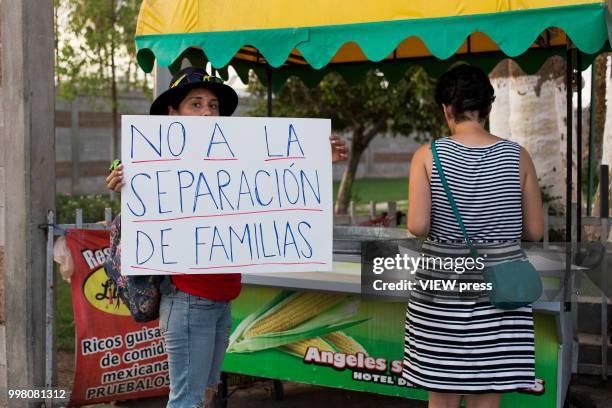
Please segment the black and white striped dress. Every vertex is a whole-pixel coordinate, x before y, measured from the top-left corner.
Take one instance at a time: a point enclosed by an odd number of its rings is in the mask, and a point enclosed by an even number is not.
[[[415,289],[407,306],[403,376],[415,386],[433,391],[465,394],[512,391],[533,386],[535,380],[534,369],[534,332],[531,306],[510,310],[497,309],[490,302],[486,292],[434,291]],[[478,243],[479,255],[485,258],[485,265],[522,257],[519,244],[522,231],[522,203],[519,171],[520,145],[504,139],[486,147],[467,147],[447,137],[435,143],[449,185],[470,238]],[[454,257],[468,256],[468,251],[434,164],[431,179],[431,195],[432,205],[430,234],[422,249],[425,257]],[[457,273],[451,270],[431,268],[417,271],[416,279],[423,281],[435,279],[454,280],[461,282],[483,282],[480,271]]]

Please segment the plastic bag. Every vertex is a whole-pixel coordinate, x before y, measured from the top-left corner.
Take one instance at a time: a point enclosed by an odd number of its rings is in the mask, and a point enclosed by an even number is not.
[[[64,280],[70,283],[72,274],[74,270],[74,265],[72,257],[66,241],[65,237],[61,236],[54,242],[53,255],[53,260],[60,265],[60,274]]]

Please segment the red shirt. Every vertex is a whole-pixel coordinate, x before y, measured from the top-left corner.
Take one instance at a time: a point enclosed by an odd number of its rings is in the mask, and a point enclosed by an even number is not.
[[[236,298],[240,294],[241,288],[241,273],[232,273],[230,274],[208,274],[186,275],[172,275],[172,281],[177,288],[186,293],[216,301],[230,301]]]

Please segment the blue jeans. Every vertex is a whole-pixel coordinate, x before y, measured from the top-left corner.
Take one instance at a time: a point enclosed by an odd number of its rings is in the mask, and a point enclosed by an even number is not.
[[[162,284],[162,297],[160,307],[160,329],[165,338],[169,364],[170,390],[167,408],[189,408],[203,406],[206,388],[217,390],[223,358],[228,345],[231,322],[231,302],[220,302],[188,294],[175,287],[167,277]]]

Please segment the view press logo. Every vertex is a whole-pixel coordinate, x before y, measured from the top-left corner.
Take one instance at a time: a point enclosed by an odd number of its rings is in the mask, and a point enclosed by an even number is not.
[[[388,241],[374,241],[362,243],[362,293],[373,296],[406,301],[413,291],[423,291],[448,295],[456,295],[460,297],[475,296],[484,291],[492,290],[491,284],[483,281],[482,272],[485,266],[485,257],[472,257],[467,250],[459,250],[453,254],[423,254],[420,249],[420,240],[390,240]]]
[[[564,242],[538,243],[511,241],[489,241],[476,243],[477,256],[470,256],[470,250],[464,242],[431,242],[414,238],[397,240],[374,240],[361,243],[361,289],[362,295],[384,300],[406,302],[410,296],[424,296],[446,302],[453,299],[480,301],[490,296],[510,295],[519,302],[528,294],[517,280],[504,279],[502,274],[495,275],[493,280],[491,270],[505,263],[505,270],[525,267],[526,262],[538,272],[542,285],[542,293],[536,302],[545,302],[547,308],[556,303],[569,307],[574,294],[601,297],[609,300],[612,286],[608,276],[609,266],[612,262],[612,252],[599,242],[568,243]]]

